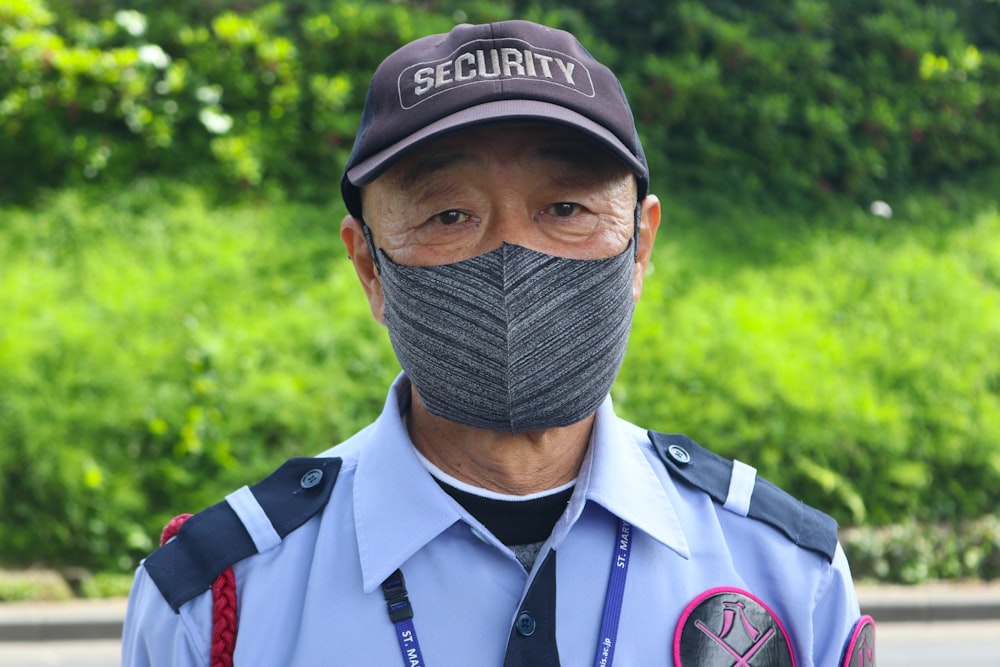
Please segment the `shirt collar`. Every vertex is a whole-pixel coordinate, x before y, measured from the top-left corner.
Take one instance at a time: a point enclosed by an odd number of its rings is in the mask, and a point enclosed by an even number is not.
[[[360,449],[354,487],[354,511],[364,590],[371,593],[396,569],[421,548],[461,518],[456,505],[441,489],[420,463],[406,429],[403,408],[409,399],[409,380],[401,374],[390,389],[383,411],[370,430],[368,442]]]
[[[686,559],[690,557],[689,547],[679,518],[672,503],[644,451],[639,438],[647,438],[645,432],[615,416],[610,395],[597,410],[591,442],[578,477],[577,489],[570,503],[570,508],[553,532],[568,530],[582,512],[584,502],[591,501],[598,504]],[[562,540],[554,534],[555,543]]]

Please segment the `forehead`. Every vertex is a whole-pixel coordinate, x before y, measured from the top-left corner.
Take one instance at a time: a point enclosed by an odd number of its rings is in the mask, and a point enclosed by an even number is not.
[[[582,133],[555,124],[537,123],[500,123],[462,130],[428,142],[401,158],[376,180],[380,184],[404,190],[408,190],[451,172],[469,174],[492,163],[526,168],[541,168],[560,175],[588,180],[602,181],[625,177],[631,173],[626,164],[596,141]]]

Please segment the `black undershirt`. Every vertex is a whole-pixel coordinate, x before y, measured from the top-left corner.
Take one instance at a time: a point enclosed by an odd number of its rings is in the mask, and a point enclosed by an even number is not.
[[[525,545],[544,542],[549,537],[556,523],[565,510],[573,491],[573,487],[535,499],[520,501],[509,501],[487,498],[455,488],[435,478],[444,491],[452,497],[506,546]]]

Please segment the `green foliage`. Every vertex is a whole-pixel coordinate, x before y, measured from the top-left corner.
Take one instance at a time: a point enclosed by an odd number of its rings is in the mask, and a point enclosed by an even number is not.
[[[0,562],[127,566],[153,547],[158,528],[174,513],[215,503],[221,492],[260,476],[292,454],[317,453],[363,426],[381,405],[395,366],[390,348],[374,324],[336,235],[340,211],[288,203],[266,208],[208,209],[196,191],[140,184],[105,201],[85,200],[72,191],[56,196],[37,211],[4,209],[0,249],[0,462]]]
[[[983,200],[977,213],[969,212],[971,194],[958,194],[964,199],[950,200],[948,195],[909,197],[889,221],[865,212],[833,208],[804,221],[791,213],[779,218],[718,205],[715,215],[726,220],[723,226],[704,222],[704,211],[675,210],[662,232],[660,250],[636,318],[630,350],[616,389],[620,410],[639,423],[663,430],[683,430],[724,454],[754,463],[763,475],[802,498],[833,513],[843,523],[891,523],[904,516],[928,521],[989,514],[1000,502],[1000,268],[1000,219],[994,194]],[[718,239],[705,229],[718,229]]]
[[[106,572],[87,577],[82,581],[80,586],[79,597],[90,599],[123,598],[128,596],[133,580],[132,573],[122,573]]]
[[[337,238],[340,207],[289,202],[212,205],[195,189],[142,180],[124,191],[65,191],[30,209],[0,207],[0,496],[0,563],[130,569],[153,545],[171,515],[202,508],[239,486],[260,478],[289,456],[319,453],[367,424],[377,415],[397,366],[384,332],[376,325]],[[892,219],[830,206],[805,219],[793,212],[768,212],[695,199],[667,200],[666,218],[635,321],[629,354],[613,392],[620,413],[648,428],[688,433],[711,448],[756,465],[763,475],[847,524],[892,524],[903,518],[951,522],[988,515],[1000,500],[1000,322],[1000,213],[987,184],[980,191],[944,191],[900,200]]]
[[[138,173],[169,175],[212,187],[221,195],[278,187],[299,197],[326,199],[337,194],[341,167],[350,149],[368,79],[378,62],[397,46],[421,35],[450,29],[452,18],[424,11],[410,11],[396,3],[375,3],[346,0],[329,3],[134,3],[138,9],[115,9],[119,3],[95,3],[78,8],[68,2],[55,14],[43,0],[0,0],[0,99],[0,199],[24,200],[42,187],[94,182],[123,183]],[[478,18],[498,17],[483,3]]]
[[[164,175],[212,187],[219,195],[278,190],[320,201],[336,196],[341,167],[349,152],[370,73],[388,52],[416,37],[449,29],[455,22],[525,17],[574,31],[593,53],[618,70],[633,102],[657,184],[708,187],[762,199],[813,200],[834,192],[867,198],[980,166],[998,164],[1000,147],[1000,3],[899,0],[795,0],[631,1],[592,0],[570,9],[550,0],[411,3],[350,0],[163,2],[135,0],[127,10],[111,0],[0,0],[0,200],[27,200],[41,187],[97,182],[121,184],[137,173]]]
[[[586,2],[585,18],[611,43],[645,138],[662,183],[702,186],[768,199],[809,200],[833,191],[866,198],[983,164],[996,164],[1000,149],[1000,40],[983,29],[973,33],[983,41],[972,41],[962,29],[978,23],[1000,25],[1000,5],[970,2],[963,8],[947,3],[906,0],[795,0],[699,0],[630,2],[627,9],[610,0]]]
[[[915,584],[934,579],[957,579],[994,580],[1000,578],[1000,517],[990,515],[977,520],[957,524],[920,524],[912,521],[887,527],[855,527],[842,532],[841,539],[851,564],[855,579],[871,579],[906,584]]]
[[[0,569],[0,602],[47,600],[66,600],[73,597],[72,591],[63,578],[55,572],[44,570],[9,571]]]
[[[666,205],[666,220],[636,320],[630,352],[614,392],[621,413],[651,429],[684,431],[724,454],[751,462],[767,477],[847,524],[881,525],[905,516],[933,523],[988,515],[1000,501],[1000,231],[994,169],[974,193],[943,188],[910,197],[892,193],[998,163],[1000,144],[1000,2],[714,0],[677,2],[592,0],[568,8],[549,0],[403,3],[350,0],[132,2],[128,10],[112,0],[0,0],[0,203],[0,340],[0,563],[130,569],[173,513],[201,508],[293,455],[317,453],[363,426],[377,413],[397,365],[336,242],[338,185],[372,69],[397,45],[461,22],[523,17],[569,29],[623,77],[649,154],[655,190],[687,193]],[[878,576],[920,578],[917,562],[946,539],[928,538],[897,556],[885,550],[862,558]],[[895,216],[885,220],[844,202],[897,198]],[[966,541],[985,556],[979,572],[995,572],[995,538]],[[776,201],[796,204],[792,211],[767,209]]]

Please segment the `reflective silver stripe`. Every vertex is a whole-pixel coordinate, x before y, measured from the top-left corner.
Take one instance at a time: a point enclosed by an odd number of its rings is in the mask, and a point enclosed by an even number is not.
[[[755,485],[757,472],[755,468],[737,460],[734,461],[727,498],[723,507],[726,509],[742,516],[747,516],[749,511],[751,498]]]
[[[245,486],[228,495],[225,499],[245,527],[256,547],[258,553],[262,553],[280,544],[281,538],[275,530],[270,520],[249,488]]]

